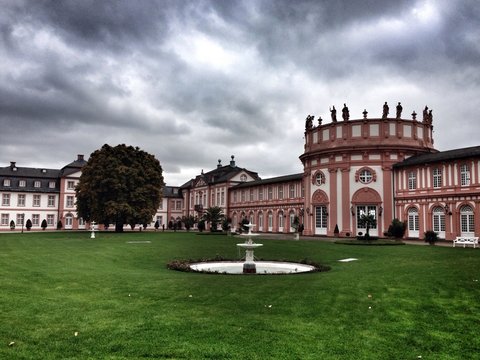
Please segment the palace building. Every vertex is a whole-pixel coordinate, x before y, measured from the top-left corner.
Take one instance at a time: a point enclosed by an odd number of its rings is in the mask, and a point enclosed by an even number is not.
[[[243,219],[251,220],[257,232],[288,233],[294,232],[293,223],[297,217],[304,226],[303,235],[351,237],[365,231],[359,218],[363,214],[372,214],[377,221],[369,233],[374,236],[383,236],[394,218],[407,223],[406,238],[423,239],[423,235],[428,229],[437,232],[442,239],[451,240],[458,236],[478,236],[480,232],[480,146],[439,152],[434,148],[432,114],[426,107],[421,120],[417,120],[415,111],[410,119],[401,118],[402,107],[398,103],[396,117],[388,117],[388,106],[385,102],[382,118],[368,118],[365,110],[362,118],[350,120],[348,108],[344,105],[341,121],[337,121],[335,107],[331,111],[331,122],[324,125],[320,117],[314,126],[314,117],[309,115],[305,122],[305,141],[303,154],[298,154],[304,172],[265,179],[260,178],[257,172],[237,166],[233,155],[228,165],[222,165],[220,160],[213,170],[201,173],[181,186],[165,186],[164,197],[151,226],[157,221],[160,227],[181,221],[183,216],[201,216],[205,208],[218,205],[231,220],[234,230]],[[40,229],[44,219],[48,229],[54,229],[60,220],[63,229],[86,229],[86,223],[76,215],[74,190],[86,162],[80,154],[75,161],[58,170],[17,167],[14,162],[0,170],[0,230],[9,230],[13,222],[17,227],[29,219],[32,223],[32,229]]]

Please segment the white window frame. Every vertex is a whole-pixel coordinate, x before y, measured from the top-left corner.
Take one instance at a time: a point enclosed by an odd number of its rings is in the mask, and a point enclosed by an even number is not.
[[[417,176],[416,171],[412,171],[408,173],[408,190],[416,190],[417,186]]]
[[[460,167],[460,174],[461,182],[461,186],[469,186],[470,184],[470,169],[468,165],[466,164],[462,164]]]
[[[433,188],[440,188],[442,185],[442,169],[438,168],[434,168],[432,172],[433,176]]]
[[[35,194],[34,193],[32,200],[32,206],[35,207],[40,207],[41,205],[41,195]]]

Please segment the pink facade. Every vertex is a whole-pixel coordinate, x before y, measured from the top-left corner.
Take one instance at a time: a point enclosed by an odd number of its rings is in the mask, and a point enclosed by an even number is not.
[[[343,121],[336,121],[332,115],[332,123],[313,125],[314,116],[308,116],[306,121],[304,152],[299,157],[303,167],[302,173],[266,179],[261,179],[256,172],[237,166],[233,156],[229,164],[224,166],[220,160],[214,170],[203,172],[180,187],[165,186],[162,202],[150,225],[158,221],[161,227],[191,215],[200,218],[207,207],[218,206],[232,221],[232,228],[236,229],[243,219],[248,219],[255,225],[254,232],[290,233],[294,231],[293,222],[296,217],[304,227],[303,235],[352,237],[365,230],[358,220],[362,213],[372,214],[378,223],[369,233],[383,237],[394,217],[407,223],[406,238],[422,238],[426,230],[435,230],[440,238],[451,240],[458,236],[479,236],[480,232],[480,146],[440,152],[433,147],[432,118],[424,112],[423,121],[416,121],[416,113],[412,114],[413,119],[391,118],[367,119],[365,111],[363,119],[349,120],[348,112]],[[76,214],[74,189],[81,175],[81,167],[86,163],[80,155],[77,160],[59,170],[19,168],[13,163],[8,167],[0,168],[0,230],[8,230],[10,221],[32,218],[36,229],[44,218],[48,220],[48,228],[55,228],[57,220],[62,221],[64,229],[81,229],[87,227]]]

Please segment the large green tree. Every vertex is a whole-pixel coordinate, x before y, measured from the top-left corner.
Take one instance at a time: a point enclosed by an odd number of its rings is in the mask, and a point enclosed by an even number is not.
[[[156,212],[161,201],[164,182],[160,163],[154,156],[141,150],[137,147],[127,146],[123,144],[113,147],[106,144],[102,148],[92,153],[87,163],[82,169],[82,174],[76,190],[78,215],[88,221],[94,221],[105,224],[115,223],[115,231],[122,232],[124,224],[140,224],[149,223]]]

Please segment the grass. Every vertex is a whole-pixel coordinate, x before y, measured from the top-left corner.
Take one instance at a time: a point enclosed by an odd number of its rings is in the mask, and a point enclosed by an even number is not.
[[[217,254],[231,258],[238,258],[237,239],[224,236],[199,236],[183,233],[98,233],[96,239],[89,239],[89,233],[54,232],[47,233],[0,234],[0,358],[5,359],[415,359],[478,359],[480,316],[480,250],[472,249],[419,246],[352,246],[316,241],[256,240],[265,244],[255,254],[266,259],[287,259],[296,261],[306,258],[333,267],[330,272],[281,276],[227,276],[177,272],[165,269],[171,259],[210,258]],[[343,263],[337,261],[349,257],[358,258],[358,261]],[[130,241],[151,241],[151,243],[127,243]]]

